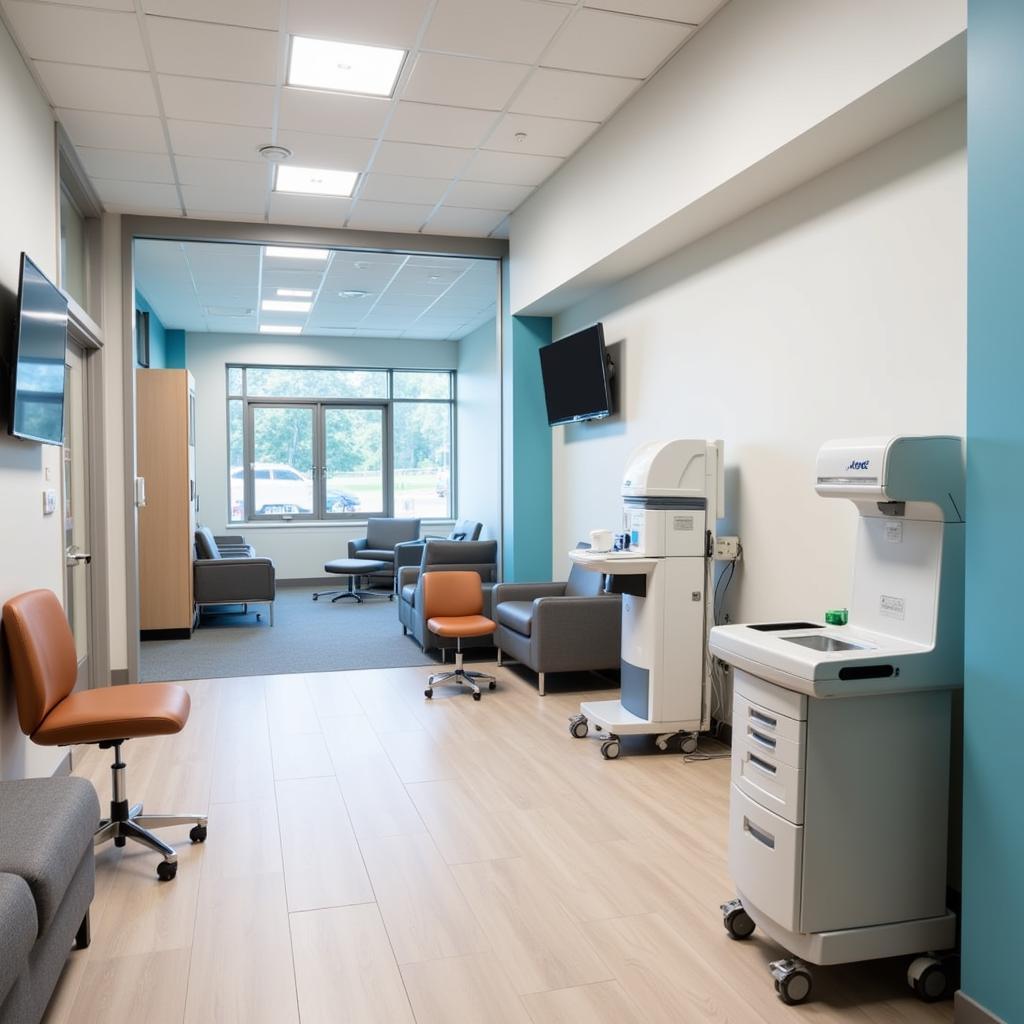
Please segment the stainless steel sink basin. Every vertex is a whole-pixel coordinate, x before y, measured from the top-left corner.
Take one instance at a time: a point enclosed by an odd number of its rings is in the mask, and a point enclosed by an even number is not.
[[[837,652],[851,650],[864,650],[871,649],[867,645],[850,642],[827,635],[818,634],[816,635],[789,637],[782,637],[783,640],[815,650],[825,652]]]

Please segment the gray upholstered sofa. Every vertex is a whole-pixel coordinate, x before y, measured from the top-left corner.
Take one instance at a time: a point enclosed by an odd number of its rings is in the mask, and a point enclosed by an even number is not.
[[[454,541],[431,539],[425,543],[420,566],[403,566],[398,569],[398,611],[404,634],[411,633],[424,650],[439,649],[453,649],[456,645],[456,639],[437,636],[427,628],[423,605],[422,575],[427,572],[444,571],[476,571],[481,577],[484,601],[483,615],[491,617],[491,593],[497,577],[497,544],[496,540],[480,541]],[[493,646],[491,634],[482,637],[462,639],[462,648]]]
[[[35,1024],[42,1018],[72,946],[85,947],[89,941],[88,913],[94,892],[95,868],[92,839],[101,815],[96,792],[88,781],[73,776],[0,782],[0,1024]]]
[[[621,659],[621,596],[603,593],[603,575],[573,565],[567,582],[525,584],[501,583],[495,587],[492,595],[494,618],[497,624],[494,638],[500,665],[503,654],[522,663],[538,674],[539,694],[545,695],[545,673],[619,668]]]
[[[242,537],[215,537],[207,527],[200,527],[195,534],[195,559],[193,565],[194,602],[199,606],[267,604],[269,612],[269,624],[273,626],[273,612],[276,593],[276,575],[273,560],[266,558],[256,557],[251,546],[247,545]]]

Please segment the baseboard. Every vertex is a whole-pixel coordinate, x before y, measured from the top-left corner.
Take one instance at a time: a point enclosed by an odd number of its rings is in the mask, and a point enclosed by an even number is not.
[[[954,1024],[1007,1024],[1003,1019],[992,1013],[961,991],[956,991],[954,998]]]
[[[50,775],[53,777],[67,776],[71,774],[72,762],[71,753],[68,751]]]
[[[157,629],[140,630],[140,640],[143,642],[165,640],[190,639],[192,634],[192,628]]]
[[[279,589],[319,587],[326,589],[333,589],[344,590],[347,586],[346,578],[336,575],[313,578],[297,578],[284,580],[278,579],[275,583]],[[377,574],[367,574],[361,578],[381,581],[392,577],[392,573],[381,573]]]
[[[127,669],[117,669],[110,672],[110,681],[112,685],[126,685],[129,681],[129,674]]]

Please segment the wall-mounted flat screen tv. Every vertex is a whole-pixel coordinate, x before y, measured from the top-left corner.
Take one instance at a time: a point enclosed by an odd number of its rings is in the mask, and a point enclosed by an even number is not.
[[[12,436],[53,445],[63,445],[64,425],[65,370],[68,318],[68,301],[65,295],[45,276],[28,256],[23,253],[20,274],[15,349],[12,377],[12,397],[9,432]]]
[[[603,325],[598,323],[540,349],[541,368],[549,423],[553,425],[607,417],[612,413],[608,358],[605,349]]]

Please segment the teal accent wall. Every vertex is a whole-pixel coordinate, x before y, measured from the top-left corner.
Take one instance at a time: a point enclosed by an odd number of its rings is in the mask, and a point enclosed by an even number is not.
[[[1024,716],[1024,676],[1018,630],[1012,621],[1020,602],[1024,541],[1017,514],[1024,505],[1024,416],[1021,411],[1021,389],[1024,378],[1024,32],[1024,5],[1018,0],[968,0],[968,225],[967,536],[965,674],[962,991],[1006,1022],[1024,1021],[1021,923],[1024,919],[1024,750],[1020,729]]]
[[[552,448],[551,429],[548,425],[540,370],[539,349],[552,341],[552,322],[548,317],[516,317],[509,315],[506,306],[503,317],[503,445],[504,451],[503,576],[506,581],[529,582],[550,580],[552,570]],[[503,271],[503,302],[507,305],[507,261]]]
[[[182,369],[186,368],[186,331],[179,329],[166,329],[165,334],[165,368]]]

